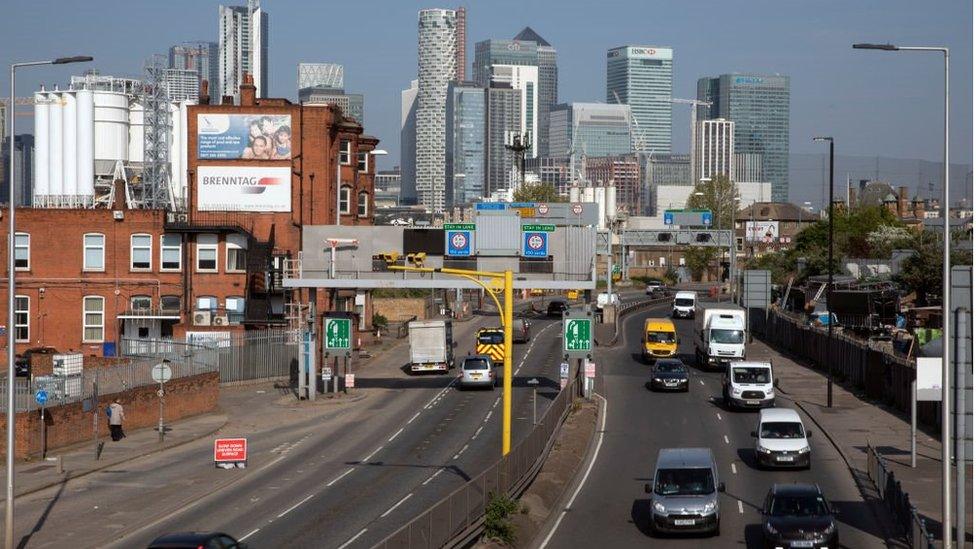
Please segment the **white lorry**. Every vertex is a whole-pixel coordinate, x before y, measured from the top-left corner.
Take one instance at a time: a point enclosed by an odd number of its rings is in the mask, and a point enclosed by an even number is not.
[[[446,373],[453,365],[455,344],[453,340],[452,325],[452,320],[426,320],[422,321],[412,321],[408,324],[410,351],[410,369],[412,373],[425,372],[433,372]]]
[[[731,303],[705,303],[699,302],[696,308],[694,341],[696,362],[703,368],[723,369],[732,361],[745,359],[746,334],[746,312],[743,308]]]

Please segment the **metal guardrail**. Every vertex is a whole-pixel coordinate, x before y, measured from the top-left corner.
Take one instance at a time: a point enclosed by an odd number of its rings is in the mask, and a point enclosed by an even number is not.
[[[928,533],[924,519],[919,515],[915,506],[911,504],[908,493],[903,491],[900,482],[896,480],[894,474],[887,469],[884,459],[870,443],[867,446],[867,472],[869,477],[875,485],[887,509],[894,515],[896,523],[903,531],[912,549],[935,549],[936,545],[933,535]]]

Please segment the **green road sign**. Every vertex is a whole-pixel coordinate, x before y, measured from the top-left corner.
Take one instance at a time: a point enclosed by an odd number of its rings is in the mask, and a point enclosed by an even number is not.
[[[563,324],[563,333],[564,351],[590,351],[592,347],[592,320],[589,318],[566,318]]]
[[[475,230],[475,223],[447,223],[443,225],[443,230],[466,230],[471,231]]]
[[[555,225],[551,224],[527,224],[522,226],[522,232],[555,232]]]
[[[326,318],[324,327],[325,335],[325,348],[328,350],[349,350],[351,347],[351,324],[349,319],[343,318]]]

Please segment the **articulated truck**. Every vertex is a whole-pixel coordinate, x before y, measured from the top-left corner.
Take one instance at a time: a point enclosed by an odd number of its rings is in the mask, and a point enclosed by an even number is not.
[[[695,318],[695,330],[694,337],[696,362],[704,369],[723,369],[732,361],[745,359],[746,332],[746,311],[741,307],[732,303],[700,302],[696,305]]]

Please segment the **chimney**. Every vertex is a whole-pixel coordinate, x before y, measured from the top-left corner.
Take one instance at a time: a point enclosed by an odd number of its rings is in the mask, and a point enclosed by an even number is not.
[[[925,202],[920,197],[916,196],[912,203],[913,217],[917,219],[923,219],[925,210]]]
[[[209,84],[208,80],[202,80],[200,86],[198,101],[199,105],[207,105],[210,103],[209,90]]]
[[[256,87],[253,81],[253,76],[249,73],[245,73],[243,76],[243,81],[239,88],[240,90],[240,106],[254,106],[256,103]]]

